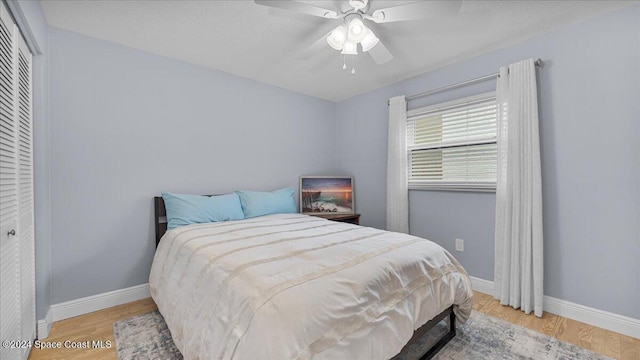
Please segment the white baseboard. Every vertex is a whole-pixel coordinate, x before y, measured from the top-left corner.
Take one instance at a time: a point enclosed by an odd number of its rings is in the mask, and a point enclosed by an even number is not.
[[[95,295],[66,302],[52,305],[50,310],[51,314],[51,319],[53,322],[62,320],[100,310],[119,305],[138,300],[150,297],[149,283]]]
[[[470,276],[470,278],[473,290],[481,292],[486,294],[493,295],[494,291],[493,290],[494,283],[491,281],[486,280]]]
[[[44,319],[38,320],[37,325],[37,330],[36,335],[37,339],[43,339],[47,338],[53,322],[52,318],[52,314],[51,307],[49,307],[49,309],[46,314]]]
[[[575,303],[545,295],[543,306],[544,311],[558,315],[605,329],[640,339],[640,320],[625,316],[589,307]],[[470,277],[473,289],[480,292],[493,295],[493,282],[475,277]]]
[[[579,321],[640,339],[640,320],[625,316],[593,308],[551,297],[545,295],[543,307],[545,311],[575,320]]]

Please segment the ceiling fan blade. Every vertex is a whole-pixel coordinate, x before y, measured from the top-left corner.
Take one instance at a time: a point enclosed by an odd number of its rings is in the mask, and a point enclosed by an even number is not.
[[[453,16],[459,12],[462,2],[461,0],[438,0],[436,1],[422,1],[399,6],[375,10],[371,16],[372,20],[377,23],[385,23],[409,20],[414,20],[442,16]]]
[[[338,13],[335,11],[326,9],[298,1],[283,1],[261,0],[253,0],[256,4],[270,7],[293,11],[319,17],[331,19],[335,19],[339,17]]]
[[[326,39],[330,32],[321,37],[306,48],[298,51],[292,56],[296,59],[300,60],[304,60],[308,59],[323,49],[328,46]]]
[[[375,62],[379,65],[385,64],[386,63],[393,59],[393,56],[380,40],[373,48],[368,51],[368,52]]]

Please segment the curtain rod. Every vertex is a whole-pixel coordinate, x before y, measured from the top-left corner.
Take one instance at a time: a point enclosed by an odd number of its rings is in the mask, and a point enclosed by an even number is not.
[[[487,75],[469,80],[439,88],[421,93],[413,95],[407,96],[406,99],[408,101],[423,97],[442,92],[460,87],[467,85],[473,84],[494,78],[499,77],[499,72],[493,74]],[[543,67],[544,63],[541,59],[537,59],[534,63],[536,67]]]

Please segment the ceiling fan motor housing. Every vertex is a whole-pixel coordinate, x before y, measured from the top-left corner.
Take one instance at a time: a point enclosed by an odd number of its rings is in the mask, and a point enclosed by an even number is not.
[[[357,10],[360,10],[366,7],[368,2],[368,0],[349,0],[349,2],[350,6]]]

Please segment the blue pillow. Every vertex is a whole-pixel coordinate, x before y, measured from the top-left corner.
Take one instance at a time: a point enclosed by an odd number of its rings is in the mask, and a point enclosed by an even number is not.
[[[283,213],[295,213],[297,212],[293,195],[295,190],[292,188],[286,188],[270,192],[248,191],[236,191],[239,197],[243,212],[246,218],[250,218],[265,215]]]
[[[162,193],[165,205],[168,223],[167,228],[171,229],[182,226],[191,224],[243,219],[244,217],[238,196],[234,193],[209,197],[208,196],[176,194],[165,192]]]

